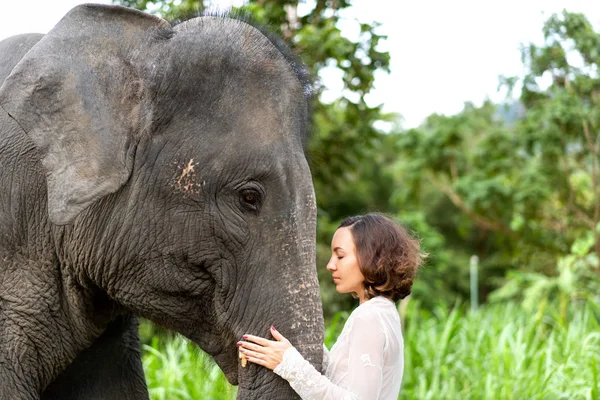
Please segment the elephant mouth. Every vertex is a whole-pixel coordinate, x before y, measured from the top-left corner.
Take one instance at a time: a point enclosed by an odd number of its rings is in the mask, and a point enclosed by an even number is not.
[[[213,357],[218,365],[223,372],[227,380],[233,385],[238,385],[239,381],[239,370],[242,369],[241,362],[238,355],[238,350],[237,346],[233,345],[234,348],[230,351],[223,352]],[[244,370],[248,369],[249,365],[244,366]]]
[[[212,357],[214,361],[221,370],[231,385],[238,385],[238,368],[240,364],[238,356],[238,348],[235,341],[230,338],[224,338],[222,334],[212,332],[200,331],[196,329],[190,334],[186,335],[190,340],[204,352]]]

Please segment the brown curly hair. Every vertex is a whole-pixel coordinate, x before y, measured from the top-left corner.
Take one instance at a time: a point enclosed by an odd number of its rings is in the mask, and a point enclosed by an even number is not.
[[[370,213],[370,214],[348,217],[341,222],[338,228],[349,227],[356,248],[358,265],[365,279],[364,283],[366,299],[370,299],[376,296],[383,296],[395,302],[406,297],[410,294],[415,276],[427,255],[420,251],[420,242],[410,234],[406,228],[385,215],[378,213]]]

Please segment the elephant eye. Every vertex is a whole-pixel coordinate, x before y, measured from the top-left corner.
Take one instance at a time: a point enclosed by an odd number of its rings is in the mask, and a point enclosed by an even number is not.
[[[245,189],[240,192],[240,196],[241,204],[243,208],[249,211],[258,212],[260,208],[261,198],[261,194],[257,190],[251,189]]]

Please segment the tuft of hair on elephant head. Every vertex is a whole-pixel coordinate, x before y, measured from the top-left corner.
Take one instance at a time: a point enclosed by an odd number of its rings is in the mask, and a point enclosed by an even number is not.
[[[273,323],[315,367],[322,368],[323,317],[315,264],[316,206],[312,181],[304,150],[308,130],[310,81],[305,69],[280,43],[244,21],[226,16],[200,16],[173,26],[160,18],[120,6],[80,5],[71,10],[48,34],[10,38],[0,43],[0,371],[0,399],[144,399],[148,397],[140,359],[137,315],[183,334],[212,356],[243,399],[297,399],[287,382],[259,365],[240,366],[236,343],[245,332],[267,337]]]

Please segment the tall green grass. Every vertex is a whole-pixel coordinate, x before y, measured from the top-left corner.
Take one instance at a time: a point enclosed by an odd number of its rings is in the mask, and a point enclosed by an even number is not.
[[[405,324],[405,370],[400,399],[538,399],[542,400],[579,399],[600,399],[599,371],[600,355],[600,309],[591,303],[573,305],[567,317],[550,308],[532,314],[525,311],[517,304],[511,303],[483,307],[478,312],[471,312],[460,307],[440,307],[432,313],[420,309],[414,301],[409,307]],[[152,400],[206,399],[227,400],[235,398],[235,388],[228,383],[210,358],[180,337],[170,339],[154,337],[150,345],[144,345],[143,361]],[[348,313],[336,315],[325,332],[325,342],[330,347],[339,334]]]
[[[558,309],[541,310],[534,314],[525,312],[519,305],[509,303],[483,308],[474,313],[455,306],[452,310],[442,307],[432,314],[413,308],[409,309],[405,337],[405,373],[400,399],[546,399],[550,400],[567,399],[598,399],[599,382],[598,377],[598,364],[600,360],[600,329],[598,308],[590,303],[573,305],[569,316],[566,320],[561,317]]]
[[[151,400],[190,400],[203,399],[210,400],[235,399],[236,388],[228,383],[222,372],[210,357],[187,340],[180,336],[155,336],[152,340],[150,345],[143,345],[143,364]]]

